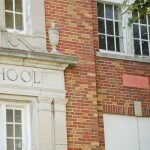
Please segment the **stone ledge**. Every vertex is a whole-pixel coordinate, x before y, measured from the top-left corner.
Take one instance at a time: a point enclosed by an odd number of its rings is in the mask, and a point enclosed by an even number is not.
[[[72,66],[76,64],[77,64],[78,60],[77,57],[69,56],[70,55],[57,54],[53,54],[46,52],[42,52],[28,51],[24,50],[12,49],[4,48],[0,47],[0,56],[7,57],[12,57],[24,59],[35,60],[35,61],[50,62],[64,64],[66,64]]]
[[[100,57],[109,58],[121,60],[133,61],[137,62],[146,63],[150,63],[150,57],[148,56],[129,56],[116,54],[108,53],[104,53],[98,52],[97,51],[96,56]]]

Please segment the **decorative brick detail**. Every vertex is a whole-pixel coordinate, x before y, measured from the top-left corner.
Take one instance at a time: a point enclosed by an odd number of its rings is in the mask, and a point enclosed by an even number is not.
[[[129,75],[127,74],[122,76],[123,80],[123,85],[129,87],[134,87],[138,88],[149,89],[149,82],[147,77],[137,76],[133,75]]]

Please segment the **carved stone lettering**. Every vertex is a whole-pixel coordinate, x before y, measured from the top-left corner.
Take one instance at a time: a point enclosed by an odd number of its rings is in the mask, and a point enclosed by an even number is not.
[[[9,68],[0,68],[0,81],[1,81],[5,82],[4,81],[10,82],[8,81],[12,82],[16,82],[20,83],[20,82],[24,83],[28,83],[39,84],[41,83],[40,78],[38,78],[39,74],[38,76],[39,72],[37,71],[32,71],[27,69],[26,71],[24,68],[24,70]]]
[[[16,81],[18,79],[18,75],[16,71],[13,69],[8,69],[6,73],[7,77],[10,81]]]
[[[34,79],[34,83],[40,84],[40,82],[41,81],[37,80],[36,76],[36,72],[34,71],[33,70]]]
[[[31,73],[29,71],[23,70],[20,75],[22,81],[26,82],[30,82],[32,78],[31,75]]]

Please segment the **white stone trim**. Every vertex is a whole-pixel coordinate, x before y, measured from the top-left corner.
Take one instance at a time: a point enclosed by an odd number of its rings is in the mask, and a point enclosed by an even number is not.
[[[44,0],[38,0],[38,4],[36,0],[29,0],[25,3],[23,4],[27,6],[25,9],[26,9],[26,15],[24,21],[25,19],[26,23],[23,23],[26,25],[25,30],[26,28],[26,32],[22,33],[17,31],[13,32],[10,32],[6,30],[5,19],[5,4],[4,0],[1,0],[0,3],[0,47],[11,48],[15,49],[15,48],[23,50],[35,51],[39,50],[42,52],[46,52],[46,39],[45,20],[45,8]],[[37,18],[38,16],[38,20]]]
[[[113,53],[115,54],[111,53],[104,53],[98,52],[95,54],[99,57],[109,58],[121,60],[133,61],[137,62],[141,63],[139,62],[144,63],[150,63],[150,59],[149,56],[145,57],[147,56],[143,57],[145,56],[131,56],[123,55],[116,53],[118,54]]]
[[[67,99],[54,99],[53,101],[53,105],[54,119],[53,117],[54,121],[54,149],[57,150],[67,150],[68,145],[67,142],[67,132],[66,117],[66,109]]]

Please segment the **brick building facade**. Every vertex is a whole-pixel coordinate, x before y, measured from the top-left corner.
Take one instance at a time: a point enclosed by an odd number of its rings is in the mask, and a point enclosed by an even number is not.
[[[85,150],[91,149],[93,150],[98,149],[105,150],[104,127],[103,114],[113,114],[131,116],[135,116],[134,109],[134,101],[142,101],[142,117],[150,117],[150,108],[149,104],[150,94],[149,85],[150,81],[149,60],[147,63],[148,58],[143,58],[143,62],[134,59],[118,57],[114,57],[109,54],[99,54],[98,21],[98,15],[97,0],[90,1],[86,0],[84,1],[59,1],[55,2],[46,1],[47,8],[53,8],[46,12],[46,22],[50,22],[51,19],[56,20],[60,28],[61,34],[61,40],[59,46],[60,53],[70,54],[79,58],[78,63],[75,67],[66,69],[65,75],[67,94],[68,101],[67,108],[67,124],[68,146],[69,150]],[[147,81],[148,87],[142,89],[142,85],[138,86],[133,84],[140,82],[145,82],[141,79],[137,80],[127,86],[123,84],[124,75],[130,75],[134,78],[146,77]]]
[[[141,48],[140,52],[135,48],[137,45],[133,44],[135,50],[135,54],[125,53],[126,50],[130,51],[130,44],[126,42],[124,50],[121,49],[124,39],[124,31],[119,31],[125,27],[118,25],[124,21],[115,18],[116,8],[123,2],[116,0],[102,0],[104,1],[91,0],[22,0],[22,6],[26,6],[27,13],[19,10],[20,7],[13,0],[13,11],[9,9],[12,7],[8,5],[7,0],[0,1],[0,48],[0,67],[2,71],[0,81],[1,85],[0,92],[0,117],[2,123],[0,126],[0,132],[3,128],[8,131],[0,136],[1,145],[0,150],[13,150],[21,150],[25,149],[32,150],[115,150],[126,149],[131,150],[149,150],[150,146],[148,140],[150,131],[148,127],[150,124],[150,69],[149,65],[150,61],[150,48],[148,49],[149,53],[145,50],[146,44],[142,46],[142,42],[150,42],[150,36],[148,32],[150,30],[149,19],[147,16],[147,22],[141,27],[140,23],[136,24],[139,28],[140,38],[132,37],[133,42],[140,41]],[[49,36],[49,29],[51,29],[51,22],[55,22],[59,29],[60,39],[58,47],[58,53],[51,53],[51,46]],[[25,13],[27,24],[22,25],[15,23],[13,28],[7,13],[17,14],[21,15]],[[11,113],[17,116],[17,111],[27,114],[24,118],[24,121],[18,123],[21,127],[23,136],[16,137],[17,119],[11,120]],[[142,27],[147,27],[147,39],[144,38]],[[12,124],[12,135],[9,135],[11,130],[6,129]],[[114,43],[109,43],[110,36],[114,38]],[[23,131],[24,125],[29,131]],[[109,24],[113,31],[109,31]],[[109,14],[113,14],[112,18],[110,18]],[[104,21],[104,27],[100,21]],[[105,28],[105,31],[101,31],[101,28]],[[118,29],[119,35],[115,35]],[[101,36],[105,36],[103,42]],[[16,17],[12,18],[17,22]],[[119,47],[117,42],[119,38]],[[114,44],[114,50],[111,49]],[[116,23],[119,27],[115,27]],[[119,14],[118,7],[117,14]],[[114,32],[113,34],[108,32]]]

